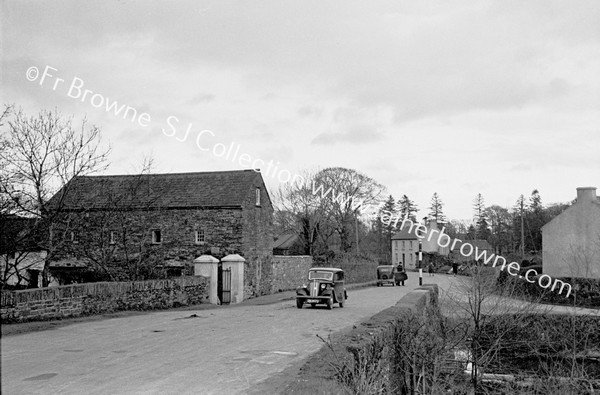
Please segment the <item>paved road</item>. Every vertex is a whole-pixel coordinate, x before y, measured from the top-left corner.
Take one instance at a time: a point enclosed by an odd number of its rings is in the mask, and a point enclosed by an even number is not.
[[[69,325],[55,330],[12,336],[1,339],[2,375],[2,394],[229,394],[242,393],[253,385],[307,357],[323,345],[316,335],[324,336],[359,322],[396,303],[404,294],[418,286],[418,276],[412,275],[405,287],[364,288],[349,291],[349,298],[343,309],[335,306],[333,310],[304,308],[298,311],[293,300],[269,305],[247,306],[226,306],[212,310],[158,312],[151,314]],[[425,278],[426,283],[449,281],[445,275]]]

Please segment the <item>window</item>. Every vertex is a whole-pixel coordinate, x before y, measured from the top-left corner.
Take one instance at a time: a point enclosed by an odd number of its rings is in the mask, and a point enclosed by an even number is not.
[[[204,244],[205,240],[205,234],[204,229],[199,229],[194,232],[194,239],[196,244]]]
[[[256,206],[260,206],[261,193],[260,188],[256,188],[256,203],[255,201]]]
[[[112,245],[116,244],[117,232],[115,231],[111,231],[110,234],[109,239],[109,243]]]
[[[405,245],[406,241],[404,240],[402,240],[402,249],[404,250],[406,247],[406,243]]]
[[[152,243],[154,244],[158,244],[162,243],[162,237],[161,230],[152,230]]]

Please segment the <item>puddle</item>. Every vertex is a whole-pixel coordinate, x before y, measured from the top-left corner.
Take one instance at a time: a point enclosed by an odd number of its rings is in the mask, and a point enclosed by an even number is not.
[[[274,354],[289,356],[295,356],[299,354],[295,352],[279,351],[273,351]]]
[[[201,316],[196,314],[192,314],[186,317],[182,317],[176,318],[174,320],[188,319],[197,318],[209,318],[206,316]]]
[[[23,380],[24,381],[29,381],[46,380],[58,375],[58,373],[47,373],[39,375],[30,377]]]

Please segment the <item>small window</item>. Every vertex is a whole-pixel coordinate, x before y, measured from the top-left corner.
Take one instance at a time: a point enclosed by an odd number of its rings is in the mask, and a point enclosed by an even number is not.
[[[117,234],[117,232],[116,231],[112,231],[110,232],[109,243],[112,245],[116,244]]]
[[[256,188],[256,203],[255,201],[256,206],[260,206],[261,204],[261,192],[260,188]]]
[[[194,239],[196,244],[204,244],[205,240],[205,234],[204,229],[199,229],[194,232]]]
[[[152,230],[152,243],[154,244],[158,244],[162,243],[162,237],[161,230]]]
[[[77,236],[76,232],[72,231],[71,233],[70,231],[70,239],[72,243],[77,244],[79,242]]]

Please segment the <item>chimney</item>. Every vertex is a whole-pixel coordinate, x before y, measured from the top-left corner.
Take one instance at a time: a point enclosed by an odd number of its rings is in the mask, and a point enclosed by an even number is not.
[[[577,190],[577,204],[579,204],[596,201],[596,187],[578,187]]]

